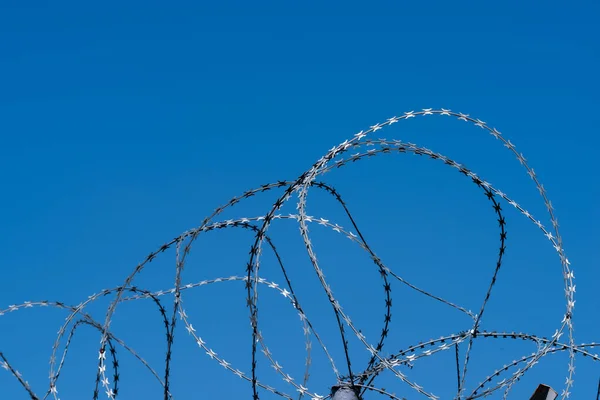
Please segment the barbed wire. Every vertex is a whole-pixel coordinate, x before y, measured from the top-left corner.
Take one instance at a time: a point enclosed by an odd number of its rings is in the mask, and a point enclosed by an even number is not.
[[[557,220],[545,190],[522,154],[498,131],[479,119],[444,109],[425,109],[417,112],[408,112],[359,132],[349,139],[334,147],[295,180],[275,182],[247,191],[218,208],[196,228],[185,232],[151,253],[129,274],[121,285],[100,291],[74,306],[52,301],[30,301],[0,309],[0,316],[29,308],[50,307],[61,309],[69,313],[53,344],[50,360],[49,386],[44,395],[38,396],[5,354],[0,350],[0,366],[14,376],[32,400],[51,398],[58,400],[59,380],[72,339],[78,326],[89,326],[101,333],[96,379],[92,399],[99,399],[101,389],[110,400],[118,398],[121,379],[116,345],[135,357],[162,386],[164,399],[174,399],[170,384],[172,355],[178,317],[197,345],[220,366],[249,383],[254,400],[258,400],[262,390],[287,399],[329,399],[333,394],[320,394],[309,388],[314,339],[326,358],[339,384],[349,385],[363,397],[367,392],[397,399],[404,399],[374,383],[376,378],[386,370],[421,396],[437,400],[436,395],[413,380],[398,367],[411,367],[420,360],[454,348],[456,362],[457,390],[455,399],[477,399],[503,389],[505,400],[515,383],[543,357],[560,352],[567,352],[569,356],[562,399],[569,398],[574,379],[576,353],[600,362],[600,356],[591,352],[599,343],[576,344],[573,335],[574,275],[564,250]],[[341,196],[333,187],[316,179],[328,172],[371,157],[401,153],[409,153],[430,158],[453,168],[475,185],[490,202],[498,221],[498,252],[494,272],[478,312],[474,312],[414,285],[386,266],[370,247]],[[565,310],[561,322],[550,339],[526,333],[480,330],[486,307],[494,289],[503,261],[507,239],[506,222],[501,204],[502,200],[510,205],[537,227],[554,248],[561,263],[565,295]],[[411,118],[436,115],[451,117],[474,124],[501,142],[517,159],[534,183],[549,215],[552,228],[548,229],[528,211],[507,195],[464,166],[445,156],[423,147],[397,140],[373,139],[372,134],[388,126]],[[310,223],[322,225],[350,240],[367,253],[377,268],[383,284],[383,306],[385,311],[378,339],[374,346],[342,308],[324,274],[311,241],[309,230]],[[215,352],[200,335],[189,320],[182,297],[184,291],[224,282],[244,283],[249,317],[252,330],[251,364],[248,372],[243,372]],[[268,230],[275,221],[294,221],[297,225],[312,266],[333,310],[344,353],[344,375],[303,308],[292,281]],[[383,356],[382,351],[390,334],[392,317],[392,284],[394,280],[415,291],[468,316],[473,322],[468,330],[415,344]],[[192,247],[200,235],[212,231],[233,228],[247,229],[255,235],[243,275],[218,278],[183,285],[181,276]],[[259,286],[273,289],[287,299],[300,318],[305,340],[306,353],[304,373],[299,384],[274,357],[261,333],[259,322]],[[118,304],[149,299],[155,304],[165,328],[167,349],[162,374],[156,370],[131,347],[111,332],[111,323]],[[511,338],[536,343],[537,350],[497,369],[472,389],[467,387],[471,354],[476,339]],[[175,249],[175,284],[172,289],[153,292],[133,286],[134,278],[151,262],[168,249]],[[311,216],[306,213],[308,192],[312,188],[321,190],[333,197],[349,219],[351,227],[347,228],[323,218]],[[225,210],[257,194],[278,189],[284,190],[265,215],[215,221]],[[283,285],[267,280],[260,275],[261,258],[265,244],[274,255],[285,280]],[[285,392],[257,378],[259,348],[275,371],[291,389]],[[355,337],[371,355],[365,366],[352,365],[349,336]],[[98,321],[84,310],[96,301],[109,296],[114,297],[108,306],[103,322]],[[297,195],[296,213],[285,214],[280,211],[293,195]],[[172,311],[168,313],[161,300],[166,294],[173,297]],[[59,359],[60,342],[66,336],[66,343]],[[464,358],[460,360],[459,346],[464,349]],[[559,341],[566,334],[566,342]]]

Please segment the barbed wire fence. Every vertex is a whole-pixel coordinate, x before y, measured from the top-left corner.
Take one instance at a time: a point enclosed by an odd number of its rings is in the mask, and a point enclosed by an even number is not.
[[[0,310],[0,316],[32,307],[53,307],[68,311],[68,316],[59,330],[52,349],[49,383],[46,393],[36,394],[5,353],[0,350],[0,366],[14,376],[31,399],[59,399],[59,378],[66,361],[67,351],[78,326],[85,325],[95,328],[101,335],[93,399],[119,397],[120,377],[117,349],[131,353],[161,385],[165,400],[176,398],[171,391],[171,361],[178,318],[198,346],[220,366],[247,382],[253,399],[258,400],[264,391],[286,399],[354,399],[380,395],[397,400],[404,399],[377,385],[377,378],[386,370],[414,391],[420,397],[438,399],[433,392],[417,383],[398,367],[415,365],[418,361],[448,350],[456,352],[456,399],[478,399],[499,391],[506,400],[514,385],[542,358],[553,353],[568,352],[568,365],[564,367],[566,380],[560,395],[562,399],[569,398],[574,381],[575,361],[578,354],[599,361],[600,357],[593,352],[599,343],[576,344],[573,333],[573,316],[575,288],[574,274],[564,250],[558,224],[553,208],[544,188],[522,154],[497,130],[478,119],[445,109],[426,109],[417,112],[408,112],[375,125],[332,148],[297,179],[266,184],[246,192],[218,208],[196,228],[185,232],[148,255],[127,277],[121,285],[92,295],[78,305],[73,306],[54,301],[30,301]],[[494,272],[477,314],[414,285],[384,264],[368,244],[341,195],[333,187],[317,179],[326,173],[354,162],[387,153],[411,153],[440,162],[456,170],[474,184],[488,200],[496,215],[499,226],[498,251]],[[481,330],[484,313],[502,267],[507,238],[502,205],[504,201],[537,227],[554,248],[562,266],[565,306],[562,320],[551,338],[518,332]],[[452,159],[423,147],[397,140],[375,139],[372,134],[409,118],[440,116],[452,117],[473,124],[492,136],[516,157],[533,182],[548,212],[552,226],[548,228],[514,200],[478,175]],[[385,313],[376,342],[370,341],[355,324],[335,296],[316,256],[309,231],[310,224],[319,224],[332,230],[360,246],[366,252],[377,267],[382,280],[385,300]],[[248,373],[236,368],[213,350],[190,322],[182,298],[182,292],[220,283],[235,281],[244,282],[252,335],[251,362]],[[296,222],[311,263],[332,308],[344,353],[342,373],[304,308],[268,231],[277,220],[291,220]],[[384,356],[381,351],[392,333],[390,326],[392,316],[392,281],[396,281],[423,295],[465,314],[472,322],[469,329],[435,339],[430,339],[397,351],[390,356]],[[259,290],[262,286],[276,290],[288,300],[300,317],[303,326],[307,352],[304,375],[300,378],[290,376],[271,353],[261,333],[259,322]],[[254,238],[243,274],[187,284],[182,283],[181,275],[193,245],[200,235],[212,231],[233,228],[253,231]],[[158,309],[166,332],[166,357],[161,373],[111,332],[111,321],[119,304],[150,298]],[[512,338],[534,343],[538,350],[499,368],[473,388],[466,385],[474,342],[487,338]],[[173,289],[153,292],[139,288],[132,284],[137,275],[153,260],[168,249],[174,249],[176,279]],[[321,190],[333,197],[349,218],[351,226],[347,227],[306,214],[308,189]],[[236,219],[216,220],[225,210],[259,193],[275,190],[283,191],[265,215]],[[337,378],[330,393],[318,393],[310,388],[312,341],[317,342]],[[265,246],[274,253],[285,279],[284,283],[271,282],[260,276],[261,259]],[[257,376],[258,354],[261,350],[272,367],[291,390],[285,392],[266,383]],[[365,366],[353,364],[347,341],[352,336],[359,340],[371,355]],[[96,320],[85,310],[89,305],[106,296],[113,296],[103,321]],[[280,210],[295,195],[297,199],[297,213],[283,214]],[[173,295],[172,311],[168,311],[161,300],[164,295]],[[66,343],[60,356],[60,341],[66,338]],[[464,356],[460,357],[458,348],[464,349]]]

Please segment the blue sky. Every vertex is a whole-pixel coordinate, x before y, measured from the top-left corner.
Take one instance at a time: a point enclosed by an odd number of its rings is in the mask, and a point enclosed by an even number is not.
[[[0,162],[4,192],[0,199],[1,276],[0,307],[46,299],[75,305],[94,292],[119,285],[144,257],[182,232],[196,226],[217,207],[245,191],[268,182],[295,179],[331,148],[361,130],[407,111],[442,107],[480,118],[501,131],[523,153],[542,181],[556,210],[566,251],[576,276],[575,340],[581,342],[600,341],[597,318],[599,234],[597,140],[600,55],[598,19],[600,7],[592,1],[535,3],[359,2],[300,3],[182,2],[168,6],[158,1],[105,2],[99,6],[69,1],[60,3],[3,1],[0,9]],[[494,267],[498,244],[497,218],[481,190],[441,162],[397,153],[360,161],[321,177],[340,192],[371,247],[391,269],[412,282],[477,311]],[[507,254],[481,328],[551,336],[562,318],[564,298],[559,258],[539,230],[502,201],[507,223]],[[541,198],[514,156],[481,129],[441,116],[400,122],[372,136],[416,143],[465,164],[550,226]],[[374,343],[384,316],[384,294],[376,267],[358,246],[323,227],[311,226],[312,239],[326,276],[352,319]],[[251,335],[243,283],[230,282],[186,292],[183,297],[190,320],[211,346],[239,369],[249,372]],[[61,310],[29,309],[0,317],[0,349],[40,395],[47,389],[48,362],[56,335],[67,314]],[[175,398],[251,398],[251,387],[207,358],[179,322],[175,340],[172,389]],[[467,329],[470,321],[393,281],[392,329],[386,351]],[[331,308],[317,282],[294,221],[278,221],[269,231],[324,338],[341,370],[343,355]],[[185,283],[244,273],[253,235],[227,229],[199,236],[182,277]],[[261,329],[279,363],[301,381],[304,359],[301,321],[281,295],[261,288]],[[164,359],[164,329],[150,301],[122,304],[115,315],[114,332],[160,370]],[[100,336],[90,328],[78,327],[58,387],[62,399],[92,396]],[[505,363],[535,350],[533,343],[484,339],[474,344],[470,388]],[[453,355],[445,353],[402,371],[442,398],[451,398],[457,382]],[[135,359],[118,348],[121,367],[120,398],[162,399],[160,386]],[[562,390],[568,359],[564,354],[545,357],[512,391],[513,398],[525,398],[541,380]],[[165,251],[134,283],[150,290],[166,290],[174,285],[175,253]],[[350,222],[331,197],[317,189],[310,189],[307,213],[349,227]],[[594,395],[600,369],[588,359],[578,358],[572,398],[589,398]],[[269,192],[228,209],[223,219],[264,215],[281,192]],[[323,395],[334,378],[325,358],[315,349],[310,389]],[[29,398],[9,373],[0,373],[2,399]],[[263,357],[257,376],[290,394],[295,391],[276,376]],[[389,374],[377,383],[409,399],[419,397]],[[284,284],[273,256],[265,250],[261,275]],[[100,321],[109,302],[104,298],[88,310]],[[358,342],[350,342],[358,366],[368,358]],[[283,211],[295,213],[295,204],[287,204]],[[172,298],[163,299],[170,313]]]

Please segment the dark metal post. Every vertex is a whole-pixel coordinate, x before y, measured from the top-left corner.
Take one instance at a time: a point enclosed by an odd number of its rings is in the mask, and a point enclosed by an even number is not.
[[[553,390],[553,389],[546,385],[540,384],[530,400],[555,400],[558,396],[557,392]]]

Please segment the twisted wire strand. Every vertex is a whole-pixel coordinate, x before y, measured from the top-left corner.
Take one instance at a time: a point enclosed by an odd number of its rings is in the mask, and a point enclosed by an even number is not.
[[[573,333],[574,275],[563,247],[563,241],[552,205],[544,188],[523,155],[498,131],[479,119],[445,109],[406,112],[363,130],[331,149],[295,180],[282,180],[247,191],[214,210],[198,227],[187,231],[166,243],[139,263],[118,287],[98,292],[76,306],[50,301],[26,302],[0,310],[0,316],[33,307],[56,307],[69,313],[54,342],[50,362],[49,387],[42,399],[51,396],[58,400],[59,377],[67,359],[67,354],[78,326],[85,325],[98,330],[101,335],[93,400],[99,399],[100,386],[109,399],[117,399],[122,382],[115,343],[132,355],[149,370],[161,385],[165,400],[174,399],[170,385],[172,359],[178,315],[188,333],[202,350],[222,368],[250,383],[253,399],[258,400],[261,390],[292,400],[294,391],[298,398],[329,399],[331,395],[321,395],[308,387],[312,362],[312,337],[317,342],[339,383],[348,383],[359,389],[362,397],[368,392],[398,399],[405,399],[373,383],[386,370],[421,396],[431,399],[439,398],[411,379],[400,367],[412,368],[418,361],[455,347],[457,387],[456,399],[476,399],[503,389],[505,400],[515,383],[544,356],[565,351],[569,354],[565,385],[560,399],[568,399],[573,383],[576,353],[600,362],[599,356],[588,351],[600,345],[595,343],[576,345]],[[320,176],[353,163],[385,154],[407,154],[429,157],[453,168],[472,181],[491,202],[499,225],[499,249],[490,283],[477,313],[414,285],[384,264],[367,241],[342,197],[332,186],[317,180]],[[481,330],[485,310],[499,276],[506,247],[507,231],[500,201],[505,201],[541,230],[556,252],[561,263],[566,308],[559,326],[550,339],[524,333]],[[433,115],[452,117],[475,125],[494,137],[515,156],[535,186],[549,215],[551,230],[510,197],[463,165],[432,150],[399,140],[373,139],[372,134],[393,124],[413,118]],[[373,345],[343,309],[326,278],[310,238],[309,223],[324,226],[346,237],[367,252],[383,282],[384,315],[377,341]],[[251,329],[251,362],[248,373],[236,368],[210,348],[191,323],[184,306],[183,293],[206,285],[234,281],[244,282]],[[339,333],[346,372],[341,374],[323,338],[305,313],[283,260],[267,231],[277,221],[296,221],[312,267],[331,306]],[[473,323],[468,330],[419,343],[400,350],[390,356],[383,356],[382,351],[389,336],[392,316],[392,287],[390,277],[416,292],[469,316]],[[207,280],[192,284],[183,284],[183,272],[193,245],[200,235],[227,228],[243,228],[255,235],[243,275]],[[303,327],[306,351],[304,371],[300,384],[287,373],[268,347],[259,325],[259,286],[279,291],[299,315]],[[112,318],[119,303],[150,299],[156,304],[166,331],[166,355],[162,377],[134,350],[111,332]],[[474,388],[466,388],[472,350],[477,338],[519,339],[536,343],[537,351],[519,358],[490,374]],[[173,288],[152,292],[135,287],[132,282],[153,260],[170,248],[175,250],[175,279]],[[321,217],[307,215],[308,191],[312,188],[323,190],[335,199],[350,222],[351,230]],[[276,189],[283,190],[268,212],[261,216],[215,221],[221,213],[255,195]],[[285,280],[285,288],[260,276],[261,259],[265,243],[274,255]],[[258,352],[259,346],[266,360],[293,392],[286,393],[257,378]],[[357,369],[352,363],[349,340],[353,334],[370,354],[369,360]],[[39,400],[29,384],[0,350],[0,366],[14,376],[32,400]],[[101,324],[84,311],[92,302],[109,295],[113,296]],[[282,214],[280,210],[294,195],[297,199],[295,214]],[[173,298],[172,310],[169,314],[158,298],[169,294]],[[56,365],[61,339],[67,335],[60,362]],[[111,358],[112,382],[107,376],[107,352]],[[461,369],[459,347],[462,342],[466,344]],[[558,341],[566,333],[567,343]]]

